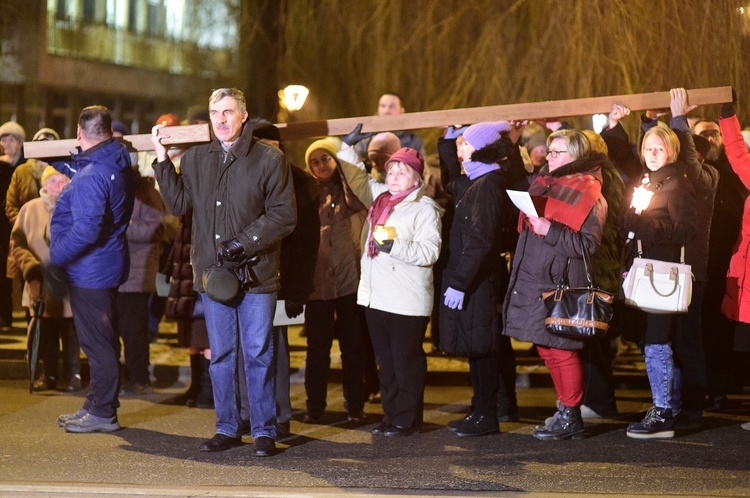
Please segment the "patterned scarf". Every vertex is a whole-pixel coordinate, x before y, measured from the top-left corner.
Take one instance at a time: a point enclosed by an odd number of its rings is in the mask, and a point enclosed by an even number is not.
[[[374,258],[379,254],[379,250],[375,247],[373,235],[376,225],[383,225],[393,211],[394,207],[405,199],[411,193],[420,188],[421,184],[402,192],[393,195],[388,191],[384,192],[374,201],[369,210],[368,217],[368,221],[370,225],[367,244],[367,253],[370,258]]]
[[[576,232],[580,231],[582,226],[601,194],[601,183],[592,173],[573,173],[562,176],[556,176],[548,174],[537,176],[530,186],[528,191],[531,197],[544,197],[543,210],[540,216],[552,221],[557,221]],[[520,233],[528,223],[528,217],[521,212],[518,229]]]

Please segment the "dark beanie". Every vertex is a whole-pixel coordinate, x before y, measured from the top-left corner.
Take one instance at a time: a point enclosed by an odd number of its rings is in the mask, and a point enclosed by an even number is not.
[[[424,167],[424,162],[423,158],[419,152],[413,149],[406,147],[400,149],[390,156],[386,163],[386,170],[388,164],[392,162],[401,162],[407,165],[416,171],[421,179],[423,177]]]

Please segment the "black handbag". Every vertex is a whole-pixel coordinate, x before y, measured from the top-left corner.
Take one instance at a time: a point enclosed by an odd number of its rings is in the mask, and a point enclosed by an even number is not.
[[[598,288],[593,281],[590,269],[590,257],[579,232],[577,236],[581,246],[588,287],[570,288],[568,281],[568,274],[570,263],[570,258],[566,261],[566,266],[560,281],[555,289],[542,293],[542,298],[547,309],[547,316],[545,320],[546,330],[551,334],[572,339],[583,340],[606,334],[613,314],[613,307],[614,295]]]

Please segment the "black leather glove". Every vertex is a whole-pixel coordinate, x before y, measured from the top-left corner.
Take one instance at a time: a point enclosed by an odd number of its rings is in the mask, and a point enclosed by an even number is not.
[[[43,273],[41,265],[35,265],[26,269],[23,276],[26,282],[37,281],[43,281]]]
[[[636,232],[639,228],[643,219],[640,214],[636,214],[634,209],[631,208],[623,214],[622,219],[622,226],[623,228],[633,232]]]
[[[285,302],[285,312],[289,319],[294,318],[300,315],[303,311],[303,304],[287,299]]]
[[[383,243],[379,243],[377,240],[373,239],[374,244],[378,251],[386,253],[390,253],[392,249],[394,241],[393,239],[386,239],[381,242]]]
[[[721,118],[728,118],[736,115],[735,104],[737,100],[736,91],[732,87],[732,102],[728,102],[723,104],[721,110]]]
[[[376,134],[372,132],[366,133],[361,133],[361,131],[363,124],[359,122],[352,132],[342,137],[342,141],[349,145],[349,146],[353,146],[357,143],[361,141],[371,137]]]
[[[220,267],[225,262],[234,262],[239,261],[244,258],[245,253],[242,245],[236,238],[220,242],[217,249],[217,262]]]

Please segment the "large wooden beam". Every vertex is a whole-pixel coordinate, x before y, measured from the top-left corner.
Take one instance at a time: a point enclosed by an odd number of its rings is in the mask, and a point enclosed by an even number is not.
[[[358,123],[363,123],[362,132],[378,132],[396,130],[405,130],[436,127],[444,127],[454,124],[471,124],[484,121],[560,118],[610,112],[613,103],[627,106],[633,111],[669,108],[670,102],[670,92],[659,92],[516,104],[409,113],[387,116],[370,116],[284,124],[276,124],[280,129],[282,139],[289,140],[336,135],[344,135],[353,130]],[[689,104],[704,105],[725,103],[732,101],[731,86],[687,90]]]
[[[24,142],[24,156],[28,158],[56,158],[69,157],[71,153],[75,153],[79,143],[74,138],[65,140],[30,142]],[[163,133],[171,137],[161,140],[164,145],[183,145],[211,141],[209,124],[198,124],[181,126],[163,127]],[[125,144],[133,151],[144,151],[153,150],[150,132],[149,134],[127,135],[120,139]]]

